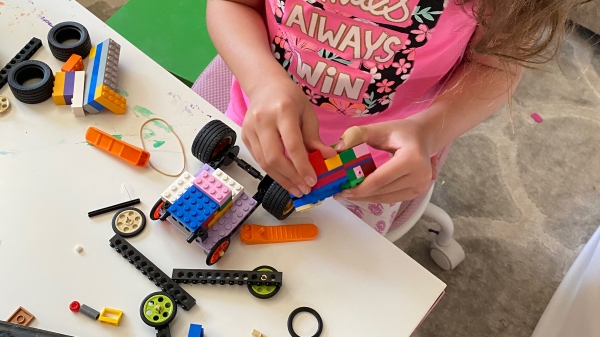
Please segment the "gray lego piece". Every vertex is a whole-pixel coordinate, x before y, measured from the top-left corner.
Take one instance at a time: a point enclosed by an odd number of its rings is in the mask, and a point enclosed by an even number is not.
[[[94,320],[97,320],[99,317],[100,313],[92,308],[84,304],[82,304],[80,308],[79,313],[81,313],[86,316]]]

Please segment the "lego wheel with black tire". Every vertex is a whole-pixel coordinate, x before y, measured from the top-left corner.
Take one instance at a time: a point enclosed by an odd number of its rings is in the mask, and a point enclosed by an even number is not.
[[[267,190],[263,198],[262,205],[264,209],[272,215],[279,220],[283,220],[293,213],[294,209],[293,203],[288,191],[284,189],[281,185],[274,181]]]
[[[146,223],[146,217],[142,211],[134,207],[127,207],[117,211],[112,220],[112,228],[115,233],[127,238],[133,237],[138,235],[144,230]]]
[[[160,213],[165,203],[166,202],[161,199],[158,200],[151,209],[150,214],[150,219],[153,220],[159,220],[162,216],[162,214]]]
[[[228,126],[220,120],[212,120],[201,129],[196,136],[193,142],[191,151],[193,155],[203,163],[208,163],[217,159],[217,157],[223,150],[229,146],[234,146],[238,135]]]
[[[224,255],[228,248],[230,244],[230,238],[231,237],[227,236],[218,241],[209,252],[206,259],[206,264],[210,266],[211,265],[213,265],[219,261]]]
[[[61,61],[66,62],[74,53],[84,58],[86,58],[90,53],[92,46],[89,34],[86,28],[81,24],[74,22],[63,22],[54,26],[48,33],[48,43],[51,51],[55,58]],[[65,42],[71,41],[75,39],[75,42],[66,44]]]
[[[161,328],[169,325],[176,315],[177,311],[177,307],[175,299],[165,292],[154,292],[145,297],[140,306],[140,315],[143,322],[149,326],[156,328]]]
[[[280,286],[274,286],[252,285],[249,283],[247,286],[250,293],[254,296],[260,299],[268,299],[273,297],[280,291]],[[260,266],[252,270],[254,271],[267,272],[277,272],[277,270],[271,266],[263,265],[265,266]]]
[[[50,67],[46,64],[40,61],[32,60],[28,60],[19,63],[11,69],[8,75],[8,84],[14,96],[20,101],[27,104],[35,104],[43,102],[52,96],[54,83],[54,76]],[[25,85],[26,81],[41,79],[40,81],[31,85]]]

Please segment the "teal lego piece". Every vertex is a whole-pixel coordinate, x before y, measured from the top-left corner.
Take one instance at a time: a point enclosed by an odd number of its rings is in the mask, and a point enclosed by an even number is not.
[[[214,213],[218,210],[219,205],[201,191],[196,186],[192,186],[168,208],[168,212],[178,221],[186,227],[192,232],[196,230]]]

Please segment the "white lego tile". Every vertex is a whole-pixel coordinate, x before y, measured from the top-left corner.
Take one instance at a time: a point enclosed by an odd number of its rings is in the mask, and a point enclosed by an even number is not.
[[[217,168],[217,170],[211,174],[218,179],[231,189],[232,193],[232,201],[235,201],[244,191],[244,187],[236,181],[221,170]]]
[[[172,204],[192,186],[195,179],[194,175],[186,171],[181,175],[181,176],[177,178],[175,182],[170,185],[161,195],[161,199],[164,201],[168,201]]]
[[[83,109],[83,104],[85,84],[85,71],[76,71],[75,73],[74,88],[72,102],[71,106],[73,113],[76,117],[84,117],[85,113]]]

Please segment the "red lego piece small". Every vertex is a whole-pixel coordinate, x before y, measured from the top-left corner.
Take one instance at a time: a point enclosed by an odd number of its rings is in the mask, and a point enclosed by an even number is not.
[[[328,170],[323,157],[320,151],[317,151],[313,152],[308,155],[309,159],[310,162],[317,176],[328,171]]]
[[[69,305],[69,309],[73,312],[79,312],[80,308],[81,307],[79,302],[75,301],[74,301]]]

